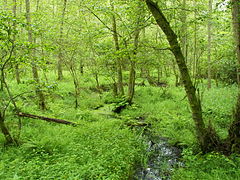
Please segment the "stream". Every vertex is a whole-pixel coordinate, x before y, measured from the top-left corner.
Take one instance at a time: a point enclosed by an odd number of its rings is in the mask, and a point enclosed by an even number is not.
[[[149,154],[149,158],[146,167],[142,167],[138,168],[135,175],[135,179],[140,180],[170,180],[171,178],[171,172],[173,171],[174,167],[182,166],[182,163],[178,160],[180,156],[181,151],[176,147],[172,146],[169,144],[167,139],[162,137],[156,136],[155,137],[144,135],[148,138],[147,145],[148,145],[147,152]]]
[[[168,139],[160,136],[156,136],[152,135],[148,128],[143,136],[147,145],[146,153],[148,154],[148,161],[146,167],[138,167],[134,176],[134,180],[170,180],[171,178],[171,172],[175,169],[173,168],[177,167],[184,165],[178,160],[180,156],[181,152],[181,150],[176,147],[173,146],[168,143]],[[113,104],[107,104],[106,105],[95,110],[94,109],[94,113],[110,118],[115,116],[115,112],[114,114],[112,111]]]

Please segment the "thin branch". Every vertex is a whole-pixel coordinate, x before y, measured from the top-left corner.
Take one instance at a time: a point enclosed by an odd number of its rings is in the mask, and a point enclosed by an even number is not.
[[[105,26],[109,31],[114,32],[113,29],[108,26],[100,17],[89,8],[86,6],[84,7],[87,8],[91,14],[92,14]],[[117,33],[119,37],[123,37],[118,33]]]

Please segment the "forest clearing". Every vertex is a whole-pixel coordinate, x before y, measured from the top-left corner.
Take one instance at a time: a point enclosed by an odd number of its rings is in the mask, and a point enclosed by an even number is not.
[[[240,2],[236,0],[215,1],[211,0],[174,1],[148,0],[85,0],[81,1],[73,0],[5,0],[0,2],[0,180],[23,179],[98,179],[119,180],[123,179],[150,180],[172,179],[181,180],[192,179],[227,180],[240,179],[240,45]]]

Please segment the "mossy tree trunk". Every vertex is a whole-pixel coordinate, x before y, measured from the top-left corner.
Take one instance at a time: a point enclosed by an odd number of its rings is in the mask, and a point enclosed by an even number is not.
[[[194,87],[189,74],[188,69],[185,62],[185,59],[181,50],[179,43],[177,39],[177,35],[175,34],[166,18],[157,4],[151,0],[147,0],[145,1],[148,7],[155,19],[157,23],[162,30],[166,36],[171,48],[171,50],[175,57],[181,76],[181,77],[188,99],[191,109],[192,113],[192,117],[194,121],[195,125],[196,136],[202,151],[206,151],[205,152],[209,150],[210,146],[212,146],[212,141],[209,141],[209,137],[211,139],[209,131],[207,131],[207,129],[203,120],[202,113],[201,103],[199,98],[197,96],[195,87]]]
[[[233,25],[234,37],[236,46],[237,62],[238,68],[237,72],[238,86],[238,96],[237,101],[234,112],[234,117],[233,115],[234,120],[229,129],[229,137],[228,142],[230,146],[229,147],[231,152],[235,152],[240,153],[240,88],[239,75],[240,55],[240,11],[240,1],[238,0],[232,0],[232,11]]]
[[[239,0],[231,0],[232,8],[232,16],[233,28],[234,36],[236,47],[237,63],[237,79],[239,85],[240,83],[240,69],[239,71],[240,65],[240,8],[240,4]]]

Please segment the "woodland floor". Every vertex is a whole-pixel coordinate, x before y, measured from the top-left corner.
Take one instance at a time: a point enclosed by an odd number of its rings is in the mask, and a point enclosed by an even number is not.
[[[194,128],[189,107],[182,87],[174,87],[174,78],[168,77],[163,80],[168,83],[167,87],[152,87],[146,83],[146,86],[137,86],[133,105],[126,108],[119,115],[110,111],[121,103],[123,99],[112,96],[112,91],[105,91],[100,94],[94,91],[95,81],[87,75],[81,78],[81,91],[79,100],[80,108],[74,109],[74,87],[70,76],[65,71],[65,79],[60,82],[55,82],[54,74],[49,73],[45,91],[47,98],[47,111],[37,110],[34,93],[26,93],[17,99],[17,103],[22,112],[66,120],[77,123],[77,127],[51,123],[35,119],[22,118],[22,127],[20,140],[22,145],[18,147],[3,147],[4,138],[0,133],[0,175],[0,179],[8,180],[13,179],[114,179],[132,179],[137,166],[146,166],[149,155],[146,150],[147,146],[142,135],[144,129],[131,128],[133,124],[144,123],[149,125],[150,132],[154,135],[168,138],[169,143],[182,150],[181,160],[185,165],[173,170],[171,179],[208,179],[213,180],[222,179],[227,180],[240,179],[240,155],[233,155],[228,157],[215,153],[203,155],[199,152],[194,134]],[[235,103],[237,89],[235,85],[220,84],[207,91],[205,81],[198,86],[202,93],[203,111],[206,122],[210,121],[216,128],[219,135],[223,138],[227,136],[227,129],[232,119],[232,110]],[[26,78],[18,86],[12,78],[8,80],[14,95],[32,90],[33,86],[30,80]],[[14,135],[18,134],[17,127],[17,119],[11,112],[9,107],[6,123]],[[100,84],[110,84],[109,80],[100,76]],[[139,78],[138,83],[144,80]]]

